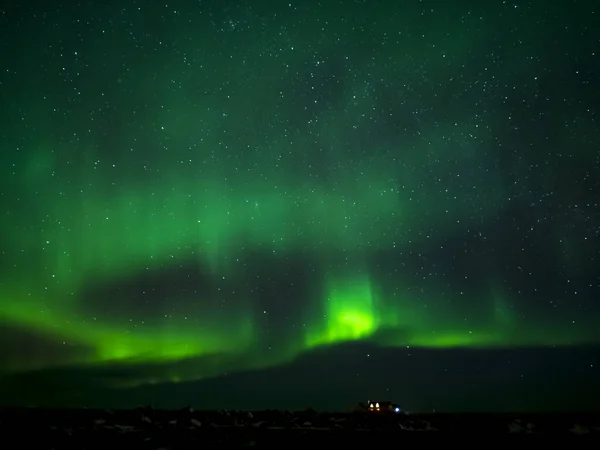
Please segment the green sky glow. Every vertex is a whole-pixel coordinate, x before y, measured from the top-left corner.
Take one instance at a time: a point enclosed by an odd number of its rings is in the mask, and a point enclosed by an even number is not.
[[[140,368],[125,384],[193,379],[285,363],[317,348],[359,340],[390,347],[469,348],[571,345],[599,341],[596,318],[581,292],[592,289],[581,260],[592,261],[592,203],[573,197],[573,192],[591,192],[577,170],[594,166],[598,146],[590,146],[597,124],[586,116],[575,87],[547,84],[555,53],[536,24],[520,35],[519,41],[500,47],[495,37],[511,35],[514,11],[503,4],[492,14],[439,5],[441,16],[423,26],[421,6],[404,6],[394,13],[375,8],[369,12],[356,1],[344,9],[321,6],[318,13],[303,6],[261,6],[201,15],[196,1],[188,13],[161,20],[151,34],[139,7],[121,11],[129,19],[113,21],[113,11],[76,13],[109,18],[110,26],[91,25],[85,31],[35,25],[41,36],[20,42],[11,73],[1,74],[3,112],[0,146],[0,324],[8,330],[0,338],[17,349],[0,360],[0,369],[14,371],[65,366],[126,366]],[[533,114],[542,100],[555,114]],[[497,32],[492,24],[499,16],[506,27]],[[562,166],[576,173],[563,180]]]

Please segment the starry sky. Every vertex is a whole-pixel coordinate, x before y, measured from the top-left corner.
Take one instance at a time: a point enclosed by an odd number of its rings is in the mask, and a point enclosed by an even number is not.
[[[524,392],[523,380],[549,381],[549,367],[570,367],[564,376],[599,377],[599,361],[588,350],[600,344],[600,145],[600,11],[584,1],[291,1],[83,1],[78,3],[10,2],[0,10],[0,195],[0,372],[7,386],[26,379],[30,397],[12,387],[14,401],[52,403],[44,386],[77,390],[80,399],[111,391],[146,403],[194,388],[224,393],[262,382],[262,399],[247,403],[267,408],[269,401],[318,392],[321,400],[343,385],[346,405],[377,389],[399,402],[417,388],[425,395],[411,397],[413,409],[435,406],[440,386],[502,384],[511,392]],[[499,409],[494,399],[475,396],[467,408]],[[466,408],[463,394],[444,404],[447,409]],[[297,373],[318,377],[318,388]],[[275,379],[289,387],[269,390]]]

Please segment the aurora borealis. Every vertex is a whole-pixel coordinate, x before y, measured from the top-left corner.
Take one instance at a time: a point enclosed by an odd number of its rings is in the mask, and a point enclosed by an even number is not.
[[[0,77],[1,212],[0,227],[0,369],[5,375],[63,368],[129,368],[98,382],[118,388],[196,380],[286,365],[315,350],[358,341],[403,352],[416,349],[568,348],[600,343],[599,181],[600,165],[598,112],[600,63],[598,15],[580,2],[371,1],[257,2],[184,1],[171,3],[129,1],[59,6],[49,3],[8,6],[0,17],[3,62]]]

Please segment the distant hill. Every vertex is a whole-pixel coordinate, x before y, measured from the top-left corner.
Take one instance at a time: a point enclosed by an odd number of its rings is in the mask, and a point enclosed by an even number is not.
[[[232,374],[204,380],[181,383],[164,383],[117,390],[104,387],[98,381],[101,373],[93,369],[71,369],[51,370],[3,377],[0,381],[0,400],[3,404],[41,406],[128,408],[148,404],[163,408],[179,408],[188,404],[201,409],[260,409],[267,408],[296,410],[311,407],[322,410],[348,409],[358,402],[373,398],[388,398],[413,411],[505,411],[576,410],[597,411],[600,404],[600,389],[597,379],[600,352],[598,348],[556,349],[461,350],[385,349],[362,343],[353,343],[313,351],[286,365],[264,370]]]

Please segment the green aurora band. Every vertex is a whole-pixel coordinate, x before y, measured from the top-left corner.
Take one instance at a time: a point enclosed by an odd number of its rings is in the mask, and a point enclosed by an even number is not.
[[[394,280],[380,280],[369,272],[364,256],[374,249],[399,248],[404,244],[431,238],[413,229],[420,215],[427,215],[430,224],[458,223],[470,220],[460,206],[461,185],[454,185],[454,195],[431,193],[417,200],[410,195],[419,178],[406,176],[400,189],[391,175],[366,177],[351,185],[334,180],[331,189],[279,185],[263,186],[244,181],[239,187],[218,187],[216,182],[162,181],[154,186],[102,195],[96,186],[87,190],[64,185],[52,190],[60,194],[38,204],[37,215],[43,217],[44,227],[36,232],[14,226],[11,255],[37,262],[13,274],[11,281],[3,283],[1,321],[83,349],[61,357],[15,357],[4,368],[13,371],[70,365],[94,366],[111,364],[145,367],[137,378],[110,382],[120,385],[198,379],[238,370],[267,367],[288,362],[311,349],[361,339],[385,346],[439,348],[573,345],[585,341],[586,332],[581,328],[575,331],[543,323],[519,322],[502,290],[491,279],[488,297],[479,300],[487,312],[476,310],[472,320],[465,319],[465,311],[432,284],[417,291],[403,286],[401,276]],[[211,276],[236,287],[245,276],[236,265],[247,248],[257,248],[280,259],[299,251],[311,254],[321,275],[321,285],[314,288],[316,299],[306,299],[302,332],[285,333],[277,345],[266,344],[261,337],[261,325],[254,312],[254,299],[233,297],[218,289],[206,299],[194,294],[178,301],[175,313],[158,317],[145,314],[144,310],[124,312],[122,316],[94,317],[83,301],[83,290],[89,283],[100,284],[142,272],[176,265],[193,254],[210,270]],[[479,216],[496,212],[498,207],[480,207]],[[499,186],[486,194],[498,193],[498,202],[503,195]],[[103,179],[90,176],[91,182],[100,185]],[[167,305],[177,300],[167,296],[162,299]],[[400,221],[404,227],[392,227]],[[168,180],[178,179],[174,173]]]

